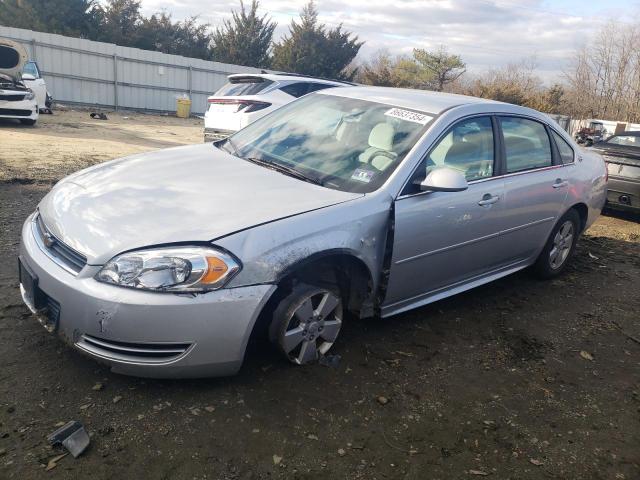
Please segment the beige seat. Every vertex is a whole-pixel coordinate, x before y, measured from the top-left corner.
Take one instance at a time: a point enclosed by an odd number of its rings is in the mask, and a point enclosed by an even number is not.
[[[393,126],[387,123],[378,123],[370,132],[368,141],[369,147],[359,157],[359,161],[363,163],[367,163],[379,170],[383,171],[391,165],[396,160],[397,154],[392,151],[394,135],[395,133]]]

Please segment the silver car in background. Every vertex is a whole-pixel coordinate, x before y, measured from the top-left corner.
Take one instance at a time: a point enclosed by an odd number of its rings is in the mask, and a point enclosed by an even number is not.
[[[579,150],[571,138],[544,114],[529,109],[470,97],[420,91],[370,87],[326,89],[292,102],[223,141],[135,155],[80,171],[58,183],[24,224],[19,260],[22,297],[47,329],[62,336],[69,344],[124,374],[157,377],[232,375],[241,368],[249,338],[267,336],[293,364],[308,364],[325,354],[338,339],[345,314],[390,317],[530,267],[541,277],[550,278],[562,273],[582,232],[596,220],[606,199],[606,169],[599,154]]]

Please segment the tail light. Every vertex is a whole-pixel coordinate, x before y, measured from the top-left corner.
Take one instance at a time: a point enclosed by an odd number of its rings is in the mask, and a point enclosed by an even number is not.
[[[233,113],[243,112],[248,113],[258,111],[271,106],[271,103],[259,101],[252,100],[236,99],[209,99],[208,102],[209,104],[222,105],[237,105],[237,110]]]

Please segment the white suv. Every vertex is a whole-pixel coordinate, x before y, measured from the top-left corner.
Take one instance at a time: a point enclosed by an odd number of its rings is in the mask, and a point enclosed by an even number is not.
[[[330,80],[294,74],[263,74],[236,74],[228,76],[229,82],[208,98],[208,106],[204,119],[204,142],[215,141],[223,139],[248,125],[257,119],[288,103],[306,94],[323,89],[355,85],[348,82]]]
[[[25,125],[35,125],[39,115],[39,109],[36,96],[32,90],[24,83],[22,74],[23,68],[27,60],[27,53],[23,46],[11,40],[0,38],[0,118],[10,118],[17,119]]]

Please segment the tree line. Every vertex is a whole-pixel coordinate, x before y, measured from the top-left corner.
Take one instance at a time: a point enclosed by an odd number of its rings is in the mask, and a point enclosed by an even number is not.
[[[552,113],[564,114],[577,118],[603,118],[640,123],[640,34],[640,25],[613,21],[603,26],[583,47],[576,51],[569,67],[553,85],[545,85],[536,73],[536,60],[528,59],[478,73],[468,72],[462,56],[448,52],[444,46],[431,50],[416,48],[411,55],[395,55],[380,50],[364,63],[355,60],[364,42],[341,25],[331,28],[319,21],[317,8],[312,0],[302,8],[299,18],[292,20],[287,33],[279,40],[274,40],[275,22],[267,15],[259,15],[259,0],[246,4],[240,0],[239,8],[217,28],[200,22],[197,16],[176,22],[167,11],[147,16],[142,15],[140,0],[109,0],[102,5],[96,0],[0,0],[0,24],[114,43],[121,45],[234,64],[332,78],[353,80],[362,84],[423,89],[465,94],[517,104]]]
[[[287,34],[277,42],[272,38],[277,24],[267,15],[259,15],[259,0],[252,0],[248,6],[241,0],[239,10],[232,11],[232,17],[215,30],[195,16],[177,22],[165,11],[148,16],[141,14],[141,0],[109,0],[103,5],[96,0],[0,0],[0,24],[15,27],[84,38],[155,51],[247,66],[342,79],[353,78],[354,72],[346,68],[356,56],[364,42],[340,25],[332,29],[319,22],[317,8],[312,0],[303,7],[299,18],[292,21]]]

